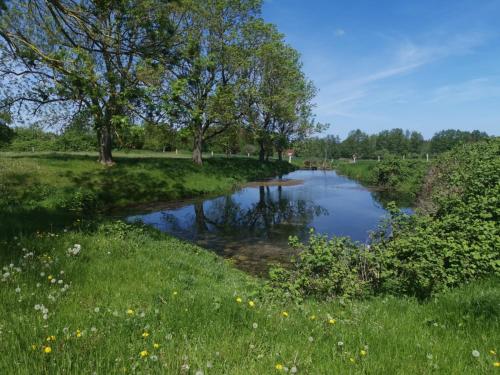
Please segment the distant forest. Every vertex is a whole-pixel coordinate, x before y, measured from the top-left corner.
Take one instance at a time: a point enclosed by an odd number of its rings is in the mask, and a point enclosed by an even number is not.
[[[427,140],[418,131],[410,131],[397,128],[389,130],[384,130],[376,134],[370,135],[358,129],[350,132],[346,139],[342,140],[337,136],[331,135],[321,138],[311,138],[297,144],[297,154],[304,157],[327,159],[350,158],[354,155],[358,158],[374,159],[388,155],[398,155],[413,158],[425,157],[426,154],[435,155],[448,151],[460,144],[476,142],[490,137],[487,133],[479,131],[443,130],[435,133],[431,139]]]

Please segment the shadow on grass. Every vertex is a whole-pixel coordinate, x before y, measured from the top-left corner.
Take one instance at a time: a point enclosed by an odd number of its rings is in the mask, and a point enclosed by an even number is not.
[[[77,218],[77,214],[66,211],[55,209],[36,208],[30,209],[25,209],[19,208],[17,209],[8,209],[0,211],[0,240],[9,240],[16,236],[28,236],[38,232],[56,232],[61,230],[66,226],[74,222]]]

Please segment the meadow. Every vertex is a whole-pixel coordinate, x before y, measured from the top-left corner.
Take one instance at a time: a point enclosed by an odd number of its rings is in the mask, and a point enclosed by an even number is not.
[[[466,284],[423,301],[410,297],[379,295],[357,300],[338,298],[327,301],[306,300],[300,304],[272,299],[263,291],[264,280],[250,276],[234,268],[231,263],[201,248],[139,225],[130,225],[111,218],[112,208],[123,209],[131,204],[224,192],[247,180],[270,176],[291,167],[274,162],[265,164],[243,159],[208,159],[203,167],[192,166],[189,160],[158,155],[138,157],[119,155],[115,166],[107,169],[98,165],[93,155],[55,154],[3,155],[0,160],[1,209],[0,264],[0,352],[0,374],[103,374],[124,373],[147,374],[263,374],[286,373],[313,374],[491,374],[499,372],[500,315],[498,278],[492,277]]]

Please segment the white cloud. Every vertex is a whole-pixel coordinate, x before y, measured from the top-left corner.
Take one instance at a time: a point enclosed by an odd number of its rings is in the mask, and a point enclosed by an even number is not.
[[[462,103],[488,99],[500,98],[500,78],[495,76],[490,77],[483,77],[465,81],[463,82],[437,87],[432,93],[429,103]]]
[[[335,30],[334,35],[337,37],[341,37],[345,35],[346,33],[344,29],[343,29],[340,28]]]
[[[381,100],[396,101],[400,103],[404,102],[405,98],[401,96],[396,97],[391,93],[385,96],[377,83],[385,80],[398,77],[412,73],[422,67],[444,59],[473,53],[475,49],[483,44],[488,37],[482,33],[466,33],[427,43],[416,43],[406,38],[398,41],[389,54],[388,63],[370,71],[365,71],[346,79],[334,80],[322,85],[318,98],[317,114],[321,117],[327,117],[336,115],[352,117],[356,116],[356,105],[362,101],[366,102],[366,97],[370,97],[370,101],[380,102]],[[443,87],[433,95],[435,101],[440,100],[454,90],[453,96],[458,99],[460,88]],[[462,94],[462,101],[465,97],[471,98],[480,94],[478,82],[474,83],[469,82],[467,89],[468,94]]]

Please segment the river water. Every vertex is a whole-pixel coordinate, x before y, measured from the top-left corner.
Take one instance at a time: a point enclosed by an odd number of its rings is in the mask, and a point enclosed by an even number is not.
[[[256,184],[251,187],[246,187],[228,195],[188,203],[180,206],[160,209],[156,211],[127,217],[127,221],[140,221],[163,231],[213,250],[224,257],[232,259],[238,267],[253,273],[264,273],[270,263],[287,262],[294,253],[288,245],[288,237],[297,236],[303,240],[307,239],[311,227],[318,233],[330,236],[348,236],[358,242],[368,242],[370,231],[374,230],[387,213],[376,194],[354,181],[339,175],[334,171],[309,171],[299,170],[282,177],[286,180],[300,180],[301,183],[290,186],[269,186]]]

